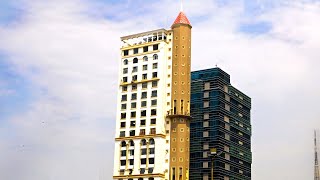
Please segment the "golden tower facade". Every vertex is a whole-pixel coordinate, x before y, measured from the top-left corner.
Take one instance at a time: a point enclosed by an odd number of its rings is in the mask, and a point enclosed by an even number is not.
[[[190,135],[190,92],[191,70],[191,32],[192,26],[184,13],[181,11],[172,26],[173,37],[172,52],[172,92],[171,101],[172,109],[168,116],[170,120],[170,178],[172,180],[185,180],[189,179],[189,151],[190,141],[189,143]]]

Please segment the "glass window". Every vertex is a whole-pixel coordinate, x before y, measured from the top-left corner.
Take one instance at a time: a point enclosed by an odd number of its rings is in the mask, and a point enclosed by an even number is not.
[[[158,63],[153,63],[153,69],[157,69],[158,65]]]
[[[151,115],[156,115],[157,113],[156,114],[156,109],[152,109],[151,111]]]
[[[137,98],[137,93],[132,93],[131,98],[131,100],[136,100]]]
[[[122,128],[126,127],[126,122],[121,122],[121,128]]]
[[[151,103],[152,106],[156,106],[157,104],[157,100],[152,100]]]
[[[122,86],[122,91],[125,92],[127,91],[127,86]]]
[[[141,103],[141,107],[146,107],[147,105],[147,101],[142,101]]]
[[[137,85],[135,84],[132,85],[132,89],[133,91],[137,90]]]
[[[146,155],[147,153],[147,149],[143,148],[145,149],[141,149],[141,155]]]
[[[138,58],[134,58],[133,61],[133,63],[138,63]]]
[[[146,56],[144,56],[143,59],[143,61],[148,61],[148,57]]]
[[[135,76],[132,76],[132,81],[137,81],[137,75],[133,75]]]
[[[143,52],[148,52],[148,46],[144,46],[143,48]]]
[[[152,83],[152,87],[157,87],[158,83],[157,81],[153,81]]]
[[[130,136],[135,136],[135,130],[130,130],[129,132]]]
[[[120,131],[120,137],[125,137],[125,131]]]
[[[129,55],[129,50],[124,50],[123,53],[124,57],[125,56]]]
[[[142,77],[142,79],[145,79],[143,80],[147,79],[147,74],[143,74]]]
[[[134,159],[130,159],[129,162],[130,165],[134,165]]]
[[[150,130],[150,134],[156,134],[156,128],[151,128]]]
[[[141,97],[142,99],[147,98],[147,92],[142,92]]]
[[[136,116],[136,112],[134,111],[135,112],[131,112],[131,118],[135,118]]]
[[[146,110],[142,110],[141,113],[141,117],[145,117],[146,115]]]
[[[136,102],[132,102],[134,103],[131,103],[131,107],[132,109],[136,108]]]
[[[124,68],[123,70],[123,74],[127,74],[128,72],[128,68]]]
[[[154,158],[149,158],[149,164],[154,164]]]
[[[121,166],[125,166],[126,164],[126,160],[121,160],[120,162]]]
[[[132,73],[133,71],[133,73],[138,71],[138,67],[137,66],[133,67]]]
[[[130,121],[130,127],[135,127],[136,126],[136,122],[134,121]]]
[[[126,117],[126,113],[121,113],[121,119],[125,119]]]
[[[127,101],[127,95],[122,95],[121,101]]]
[[[154,54],[153,57],[154,60],[158,60],[158,55],[156,54]]]
[[[145,89],[147,88],[148,83],[142,83],[142,88]]]
[[[122,110],[125,110],[126,108],[126,104],[122,104],[121,107]]]
[[[152,125],[156,124],[156,119],[151,119],[151,125]]]
[[[121,150],[121,156],[126,156],[126,150]]]
[[[157,72],[153,72],[152,75],[153,78],[157,78]]]
[[[155,50],[153,51],[158,50],[159,47],[158,44],[154,44],[156,45],[153,45],[153,50]]]
[[[141,126],[145,126],[146,124],[146,120],[140,120],[140,124]]]
[[[147,66],[149,65],[143,65],[143,70],[147,70]]]
[[[145,135],[145,129],[140,129],[140,131],[139,135]]]
[[[152,93],[151,97],[157,97],[157,90],[153,90],[155,91],[152,91]]]
[[[134,48],[133,50],[134,54],[138,54],[139,50],[138,48]]]
[[[127,82],[128,80],[128,78],[127,77],[123,77],[123,82]]]

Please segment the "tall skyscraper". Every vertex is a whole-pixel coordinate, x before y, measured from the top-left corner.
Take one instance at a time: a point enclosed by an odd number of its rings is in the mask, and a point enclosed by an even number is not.
[[[119,84],[117,104],[116,130],[113,179],[130,180],[189,180],[189,170],[190,98],[191,38],[191,25],[185,14],[181,11],[169,30],[161,29],[140,33],[122,37],[120,68],[119,73]]]
[[[251,165],[252,161],[251,148],[251,125],[250,121],[251,99],[246,95],[238,90],[230,84],[230,76],[219,68],[212,68],[193,72],[191,77],[192,81],[191,86],[191,114],[192,118],[190,128],[191,132],[190,139],[190,180],[212,180],[212,173],[215,180],[251,180]],[[216,157],[212,156],[211,151],[217,149],[217,153]]]

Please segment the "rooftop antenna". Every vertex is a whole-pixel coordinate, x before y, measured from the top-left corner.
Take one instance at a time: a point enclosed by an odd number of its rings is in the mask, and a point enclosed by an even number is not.
[[[183,0],[181,0],[180,3],[180,10],[182,13],[183,9]]]
[[[318,157],[317,141],[317,133],[315,129],[314,134],[314,139],[315,157],[314,172],[314,180],[320,180],[319,170]]]

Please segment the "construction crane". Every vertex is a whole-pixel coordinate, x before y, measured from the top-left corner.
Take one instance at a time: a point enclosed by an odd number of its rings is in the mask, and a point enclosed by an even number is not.
[[[318,155],[317,140],[317,133],[315,129],[314,134],[314,138],[315,158],[314,173],[314,180],[320,180],[319,169],[318,159]]]

